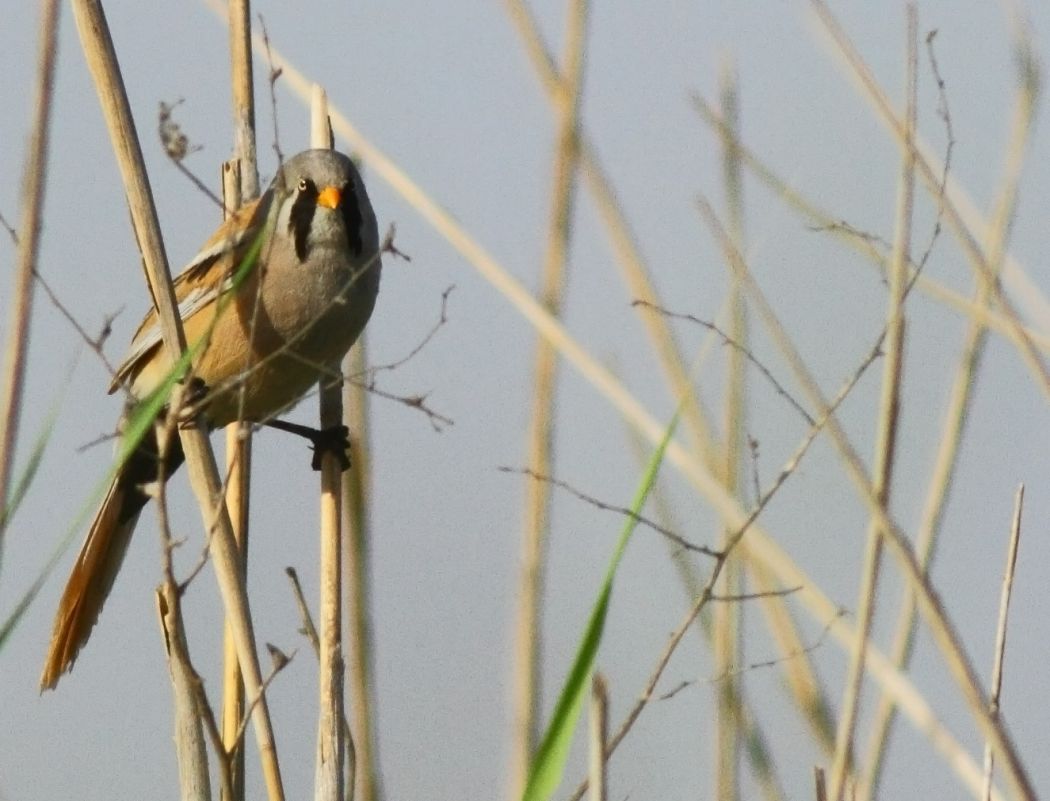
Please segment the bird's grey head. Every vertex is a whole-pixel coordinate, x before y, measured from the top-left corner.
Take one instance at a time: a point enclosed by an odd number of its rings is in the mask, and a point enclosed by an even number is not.
[[[352,161],[344,154],[331,150],[307,150],[296,155],[283,164],[271,187],[276,197],[280,199],[277,225],[291,237],[299,262],[305,261],[313,248],[345,248],[355,257],[374,254],[378,244],[375,217],[361,178]]]

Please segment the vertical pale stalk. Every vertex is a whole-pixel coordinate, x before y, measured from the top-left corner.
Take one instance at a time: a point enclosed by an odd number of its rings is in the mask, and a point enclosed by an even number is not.
[[[42,224],[54,77],[57,57],[59,6],[57,0],[49,0],[40,4],[41,11],[33,121],[24,169],[21,202],[22,206],[18,247],[18,258],[11,298],[12,305],[6,339],[7,343],[4,361],[3,382],[0,392],[0,567],[2,567],[5,530],[8,522],[7,507],[19,425],[32,306],[34,276]]]
[[[918,559],[925,570],[933,559],[977,382],[980,364],[990,328],[988,318],[972,314],[950,394],[950,398],[915,548]],[[1014,110],[1006,162],[986,247],[990,269],[997,282],[1006,262],[1008,241],[1017,204],[1020,179],[1023,173],[1027,146],[1036,107],[1036,86],[1023,81]],[[884,762],[885,751],[896,714],[896,706],[884,695],[874,715],[865,763],[867,770],[858,801],[869,801],[876,796]],[[914,593],[905,591],[889,656],[896,665],[905,669],[910,661],[914,641],[916,606]],[[993,292],[990,283],[977,276],[973,307],[990,311]]]
[[[881,268],[885,260],[879,247],[871,241],[842,225],[840,217],[823,209],[790,185],[767,164],[741,142],[728,137],[723,122],[702,97],[694,94],[691,99],[701,119],[723,138],[728,138],[754,176],[787,206],[809,222],[811,227],[831,235],[848,247],[861,254],[866,259]],[[913,269],[911,277],[916,288],[946,307],[982,324],[1019,347],[1023,345],[1021,336],[1008,319],[997,310],[979,307],[972,299],[936,280]],[[1023,333],[1044,353],[1050,352],[1050,337],[1023,324]],[[1006,253],[1001,267],[1004,274],[1012,258]],[[940,207],[942,201],[939,194],[936,201]],[[917,142],[918,150],[922,152],[921,142]],[[949,175],[948,186],[953,184]]]
[[[883,380],[873,477],[873,493],[883,510],[888,510],[898,426],[905,328],[903,305],[906,293],[914,199],[915,155],[914,143],[917,109],[917,11],[913,2],[907,8],[906,96],[907,100],[905,145],[902,154],[902,169],[898,192],[896,232],[890,269]],[[843,696],[830,783],[832,801],[840,801],[853,763],[853,744],[863,683],[865,660],[874,614],[884,532],[880,521],[873,519],[869,527],[856,613],[857,627]]]
[[[1006,566],[1001,591],[990,693],[990,711],[995,717],[999,716],[1002,675],[1005,651],[1007,623],[1021,529],[1021,520],[1025,487],[1021,484],[1016,495],[1014,512],[1008,549]],[[985,748],[984,759],[984,786],[983,797],[984,801],[990,801],[992,794],[992,781],[994,756],[990,742]]]
[[[347,739],[347,795],[362,801],[377,801],[382,795],[379,774],[378,744],[374,722],[377,718],[375,699],[371,611],[370,534],[368,500],[371,496],[372,461],[369,434],[369,393],[358,382],[347,382],[344,392],[344,421],[351,433],[351,470],[344,475],[343,526],[346,533],[345,565],[348,654],[348,677],[352,724]],[[367,337],[362,333],[345,362],[347,376],[364,376],[367,362]]]
[[[622,271],[622,276],[631,300],[642,300],[660,306],[660,300],[638,246],[608,177],[581,129],[578,139],[580,170],[607,230]],[[709,417],[688,375],[686,364],[667,319],[660,314],[643,314],[641,319],[665,372],[671,397],[686,400],[683,405],[683,419],[687,425],[694,449],[712,470],[719,471],[716,440]],[[509,14],[517,28],[540,81],[553,103],[566,92],[566,83],[543,39],[534,17],[523,0],[506,0]]]
[[[230,0],[228,11],[235,158],[228,162],[223,174],[224,206],[227,215],[259,196],[259,187],[255,133],[255,115],[250,0]],[[241,557],[242,572],[247,581],[248,533],[252,439],[251,427],[238,420],[226,426],[227,505]],[[243,711],[244,691],[231,630],[227,624],[224,631],[222,731],[224,745],[229,753],[233,801],[244,801],[244,747],[236,738]]]
[[[986,254],[982,250],[974,227],[986,229],[987,224],[969,208],[965,198],[958,197],[959,192],[950,175],[945,193],[941,193],[941,175],[931,166],[934,160],[919,148],[916,160],[917,173],[929,191],[941,199],[944,219],[953,231],[977,276],[990,285],[994,300],[1006,321],[1008,329],[1027,368],[1044,394],[1050,398],[1050,370],[1017,312],[1015,300],[1005,293]],[[903,148],[904,125],[886,94],[824,0],[811,0],[811,6],[882,121]],[[1033,300],[1041,298],[1041,291],[1022,274],[1010,276],[1016,281],[1023,279]],[[1037,72],[1024,70],[1022,80],[1037,84]],[[1022,58],[1029,57],[1021,52]]]
[[[168,577],[156,591],[158,617],[165,640],[168,665],[173,687],[175,733],[174,738],[178,767],[181,801],[209,801],[212,797],[206,746],[201,723],[200,696],[200,679],[190,661],[182,620],[178,586]]]
[[[241,202],[246,203],[258,197],[260,190],[257,163],[254,91],[251,32],[251,0],[229,0],[228,23],[230,42],[234,122],[234,151],[241,162],[241,182],[240,186]]]
[[[233,633],[230,625],[225,622],[223,642],[223,671],[221,727],[222,740],[229,759],[232,797],[227,798],[225,785],[220,794],[223,801],[241,801],[245,798],[244,775],[244,749],[238,735],[244,711],[244,692]],[[240,555],[240,568],[246,580],[248,559],[248,517],[250,494],[250,459],[251,453],[250,426],[236,420],[225,427],[226,484],[226,503]],[[222,175],[224,215],[228,216],[241,206],[242,160],[236,159],[224,163]]]
[[[342,618],[342,557],[341,526],[342,470],[337,454],[327,451],[322,454],[321,473],[320,543],[319,668],[319,710],[315,792],[315,801],[344,801],[345,774],[344,767]],[[333,371],[326,371],[320,383],[320,428],[330,430],[342,424],[342,383],[338,364]],[[332,148],[332,138],[325,91],[315,84],[311,105],[311,148]]]
[[[742,713],[738,706],[742,688],[738,668],[742,662],[741,621],[742,605],[733,603],[716,604],[713,613],[713,658],[715,675],[721,678],[717,685],[717,720],[715,740],[715,798],[719,801],[734,801],[739,797],[740,735],[737,725]],[[727,348],[727,370],[724,411],[725,450],[723,468],[723,480],[727,493],[739,497],[742,459],[745,452],[746,400],[745,388],[747,362],[742,349],[747,347],[746,311],[739,276],[731,270],[727,304],[729,316],[728,335],[740,348]],[[740,160],[731,148],[725,148],[723,154],[723,173],[730,219],[730,234],[738,250],[744,251],[743,191]],[[739,138],[739,107],[735,72],[727,64],[721,75],[722,114],[729,128]],[[725,596],[740,594],[743,587],[742,558],[730,553],[714,591]],[[727,520],[723,529],[722,548],[726,547],[733,534],[733,526]]]
[[[385,153],[362,135],[344,114],[331,107],[332,126],[392,188],[408,202],[521,316],[554,344],[570,366],[642,436],[656,444],[665,429],[605,366],[592,357],[479,242]],[[1011,786],[1022,788],[1024,797],[1033,797],[1028,779],[1010,738],[988,717],[983,695],[967,656],[930,583],[917,564],[904,535],[894,521],[883,515],[892,542],[891,548],[909,585],[918,591],[919,607],[977,724],[1003,753]],[[891,692],[918,730],[925,734],[965,786],[980,788],[981,776],[971,756],[931,710],[908,677],[891,667],[878,649],[869,649],[868,667],[887,692]],[[838,643],[852,642],[854,628],[840,616],[840,607],[828,598],[757,522],[740,545],[784,585],[802,587],[795,597]],[[667,458],[718,513],[741,524],[748,515],[715,479],[706,463],[675,441],[667,447]],[[815,406],[827,410],[828,404],[762,293],[749,275],[745,282],[751,309],[755,309]],[[862,500],[873,510],[879,508],[870,494],[865,468],[833,416],[828,419],[834,441]],[[281,69],[285,86],[302,99],[308,99],[310,83],[303,73],[276,48],[270,47],[274,66]],[[261,53],[267,50],[261,36],[252,40]],[[732,256],[746,272],[748,266],[738,254]],[[991,325],[999,325],[995,318],[984,315]]]
[[[607,801],[606,774],[606,751],[608,740],[608,692],[606,680],[601,673],[596,673],[592,681],[592,691],[590,697],[590,711],[588,723],[589,731],[589,748],[588,797],[589,801]]]
[[[909,540],[876,497],[867,469],[835,415],[827,415],[826,430],[858,495],[885,534],[884,543],[889,547],[908,586],[916,591],[919,607],[935,644],[980,731],[993,742],[997,753],[1003,760],[1010,786],[1022,799],[1035,799],[1035,794],[1030,779],[1013,742],[999,721],[989,716],[985,693],[956,627],[947,614],[928,577],[919,565]],[[751,308],[756,312],[817,413],[823,417],[830,409],[827,399],[766,297],[752,276],[743,257],[732,248],[732,243],[710,205],[701,197],[698,209],[736,268],[742,271]],[[719,495],[704,476],[694,475],[694,479],[704,479],[702,490],[712,498]],[[761,545],[767,556],[774,544],[767,541]],[[799,595],[815,602],[814,593],[804,592]],[[668,458],[673,461],[677,457],[674,449],[668,448]],[[953,765],[960,768],[965,760],[959,758]],[[757,529],[749,532],[752,541],[756,540]],[[764,555],[761,551],[755,551],[755,557]]]
[[[255,115],[250,0],[229,0],[228,15],[235,158],[228,162],[223,174],[224,206],[227,215],[259,196],[259,186],[255,133]],[[248,558],[248,531],[252,442],[251,426],[238,419],[226,426],[227,505],[241,557],[241,568],[246,581]],[[224,633],[222,728],[223,743],[229,753],[233,798],[223,801],[244,801],[244,747],[237,739],[239,722],[243,714],[244,691],[231,630],[227,623]]]
[[[104,11],[97,0],[73,0],[74,15],[88,66],[94,80],[122,176],[136,236],[151,291],[158,311],[164,345],[175,363],[187,345],[177,310],[171,277],[139,143]],[[249,607],[231,523],[225,506],[215,458],[204,430],[197,425],[180,429],[187,469],[203,519],[205,532],[212,532],[210,552],[227,618],[232,623],[246,691],[252,702],[252,717],[269,801],[283,801],[284,795],[268,706],[263,687]]]
[[[544,581],[545,546],[548,533],[551,485],[547,482],[531,480],[526,481],[518,608],[514,650],[512,762],[510,768],[509,799],[520,798],[525,788],[538,736],[542,637],[540,627]],[[551,212],[539,296],[539,300],[552,317],[560,316],[564,295],[578,157],[579,110],[582,91],[588,0],[569,0],[565,59],[566,91],[557,98],[558,144],[554,159]],[[543,337],[538,338],[534,366],[532,415],[529,432],[527,466],[542,475],[553,474],[554,406],[557,389],[557,352]]]

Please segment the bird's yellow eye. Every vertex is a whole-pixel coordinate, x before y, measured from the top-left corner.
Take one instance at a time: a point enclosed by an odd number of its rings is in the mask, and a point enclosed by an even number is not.
[[[307,190],[309,184],[307,178],[300,178],[298,182],[298,191],[302,192]]]

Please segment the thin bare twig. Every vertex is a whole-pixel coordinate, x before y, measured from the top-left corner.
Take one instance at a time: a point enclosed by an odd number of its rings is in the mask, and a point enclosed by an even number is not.
[[[713,589],[728,556],[741,540],[783,485],[794,472],[818,435],[862,376],[879,355],[882,340],[881,336],[875,347],[871,350],[821,417],[809,430],[796,450],[784,465],[771,486],[766,491],[754,509],[726,541],[726,547],[717,557],[708,580],[695,603],[672,634],[642,692],[614,735],[609,742],[606,755],[607,760],[625,737],[654,695],[655,688],[678,645],[696,618],[711,600]],[[580,801],[587,788],[586,779],[570,797],[571,801]]]
[[[625,507],[609,504],[581,491],[564,481],[537,472],[529,468],[517,468],[506,466],[498,466],[497,471],[522,475],[564,490],[581,500],[602,510],[615,512],[631,519],[659,533],[685,550],[716,558],[720,556],[720,552],[704,546],[696,545],[678,534],[648,518]]]
[[[19,239],[15,229],[6,219],[3,214],[0,214],[0,225],[8,234],[11,239],[13,244],[17,247],[19,243]]]
[[[116,369],[105,355],[104,345],[112,333],[112,324],[122,309],[106,315],[97,335],[92,337],[74,316],[50,285],[38,271],[34,270],[34,277],[44,291],[51,303],[70,324],[83,341],[96,355],[103,364],[111,377],[116,374]]]
[[[291,653],[285,654],[279,659],[273,659],[270,672],[262,682],[245,709],[245,713],[233,742],[238,743],[243,739],[247,727],[252,717],[252,713],[258,705],[264,702],[265,694],[269,686],[282,670],[290,664],[297,654],[297,649],[293,649]],[[268,649],[273,648],[267,643]]]
[[[673,312],[660,306],[644,300],[634,300],[631,306],[642,306],[653,310],[666,317],[673,319],[687,320],[713,332],[721,338],[724,344],[739,352],[754,366],[758,369],[778,394],[786,400],[804,419],[809,426],[814,425],[814,419],[805,409],[783,386],[773,375],[771,371],[755,356],[747,346],[736,341],[713,322],[701,319],[691,314]]]
[[[442,292],[439,318],[421,340],[404,356],[391,362],[379,365],[370,365],[367,374],[371,380],[379,372],[393,371],[401,367],[422,352],[440,330],[448,321],[448,298],[455,289],[455,285],[450,285]]]
[[[260,13],[258,17],[263,41],[267,56],[267,62],[269,67],[268,82],[272,116],[273,132],[273,146],[279,165],[283,164],[284,159],[280,144],[278,120],[276,90],[276,85],[282,74],[283,70],[279,65],[275,67],[271,49],[270,40],[264,17]]]
[[[305,635],[310,643],[316,656],[320,656],[320,643],[319,636],[302,589],[298,574],[294,567],[288,566],[284,570],[290,581],[302,624],[301,633]]]
[[[173,118],[173,110],[184,101],[180,98],[172,103],[160,102],[158,114],[158,133],[163,150],[173,164],[201,193],[225,212],[229,211],[219,197],[197,176],[183,162],[187,156],[203,149],[202,145],[191,145],[188,136],[182,131],[181,127]]]
[[[810,654],[823,646],[829,634],[834,620],[826,624],[816,640],[810,644],[775,658],[752,662],[744,666],[727,671],[703,681],[706,685],[717,684],[751,671],[779,666],[799,657]],[[669,700],[685,689],[700,682],[693,680],[684,680],[670,690],[657,697],[658,701]],[[709,598],[712,602],[726,600],[713,595]],[[840,616],[846,614],[846,610],[840,610]],[[800,588],[793,588],[790,592],[795,592]],[[769,595],[776,595],[779,593],[769,593]],[[756,594],[752,597],[757,597],[762,594]]]

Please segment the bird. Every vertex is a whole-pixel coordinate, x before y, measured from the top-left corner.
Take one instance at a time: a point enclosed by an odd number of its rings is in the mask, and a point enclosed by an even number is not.
[[[274,420],[277,415],[293,406],[354,344],[371,316],[378,293],[381,269],[381,250],[375,213],[360,175],[350,158],[336,150],[304,150],[282,163],[265,194],[228,217],[174,281],[175,294],[193,361],[192,415],[212,429],[238,420],[273,425],[304,434],[310,429]],[[178,437],[173,436],[162,461],[153,427],[118,467],[86,536],[60,600],[40,682],[41,690],[54,689],[62,675],[70,670],[91,633],[120,568],[139,515],[150,498],[149,485],[161,476],[166,481],[184,459]],[[132,340],[128,355],[115,372],[109,391],[126,390],[129,401],[118,430],[133,415],[137,405],[164,386],[174,366],[161,338],[159,319],[155,307],[146,314]],[[334,432],[315,432],[315,451],[333,444],[322,435]],[[344,460],[345,428],[336,447]]]

